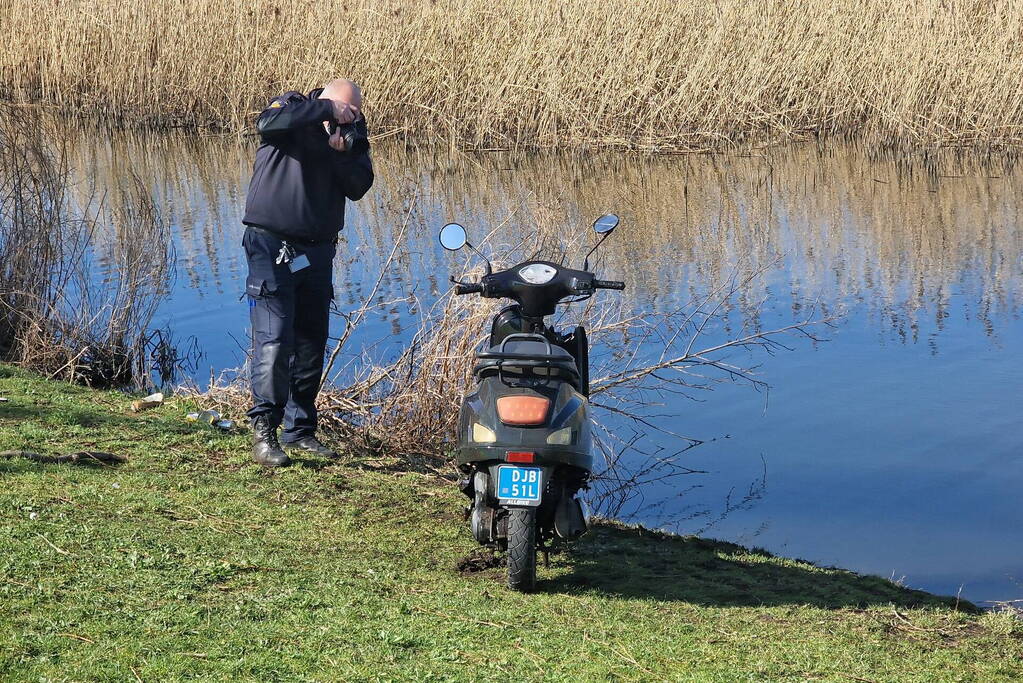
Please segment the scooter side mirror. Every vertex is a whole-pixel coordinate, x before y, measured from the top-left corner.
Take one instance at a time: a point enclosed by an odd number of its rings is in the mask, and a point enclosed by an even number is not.
[[[593,225],[593,228],[596,233],[600,235],[605,235],[613,231],[619,225],[619,217],[615,214],[606,214],[596,219]]]
[[[459,250],[467,244],[467,234],[465,228],[461,225],[457,223],[449,223],[442,228],[439,234],[439,241],[444,248],[451,251],[455,251]]]
[[[467,241],[467,234],[465,228],[461,225],[457,223],[449,223],[440,230],[439,236],[439,240],[441,244],[446,250],[455,251],[467,246],[475,253],[486,262],[486,271],[487,275],[492,274],[492,265],[487,257]]]
[[[618,225],[620,221],[618,215],[614,214],[606,214],[596,219],[593,224],[593,230],[600,238],[587,254],[584,260],[583,270],[589,270],[589,258],[606,238]]]

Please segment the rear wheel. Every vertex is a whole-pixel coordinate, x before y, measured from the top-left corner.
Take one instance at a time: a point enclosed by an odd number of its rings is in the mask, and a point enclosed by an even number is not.
[[[536,572],[536,508],[509,508],[508,513],[507,538],[508,548],[508,585],[510,589],[525,592],[531,591],[535,588]]]

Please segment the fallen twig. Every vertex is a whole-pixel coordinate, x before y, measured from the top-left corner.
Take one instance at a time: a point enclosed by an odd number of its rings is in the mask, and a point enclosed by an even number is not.
[[[127,461],[124,457],[109,453],[92,451],[83,451],[57,456],[45,456],[31,451],[19,450],[0,451],[0,459],[10,459],[21,458],[44,464],[91,464],[114,465],[121,464]]]
[[[62,555],[69,556],[75,556],[75,554],[65,550],[57,546],[47,539],[44,535],[40,534],[35,534],[40,538],[49,546],[58,553]]]

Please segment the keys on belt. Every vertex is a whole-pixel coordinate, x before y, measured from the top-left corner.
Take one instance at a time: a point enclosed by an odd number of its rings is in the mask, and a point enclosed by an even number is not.
[[[306,254],[297,252],[293,246],[286,241],[282,241],[282,246],[275,261],[276,265],[287,264],[292,273],[297,272],[311,265]]]
[[[281,248],[276,258],[275,263],[278,265],[291,263],[297,255],[296,250],[287,241],[283,241]]]

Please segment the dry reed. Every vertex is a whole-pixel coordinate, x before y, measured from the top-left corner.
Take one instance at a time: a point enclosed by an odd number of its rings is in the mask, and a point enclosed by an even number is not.
[[[854,3],[722,0],[718,2],[642,0],[609,7],[599,0],[490,2],[483,0],[353,0],[344,4],[306,0],[200,1],[123,3],[112,0],[3,0],[0,4],[0,97],[51,103],[65,111],[89,111],[120,121],[241,127],[246,115],[283,90],[313,88],[334,75],[348,75],[365,84],[368,113],[377,131],[397,132],[416,142],[441,141],[478,148],[589,145],[684,150],[746,140],[773,140],[814,135],[859,136],[880,146],[1014,146],[1023,142],[1023,54],[1017,42],[1023,31],[1023,7],[1009,0],[921,0],[911,3],[866,0]]]

